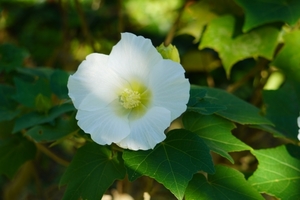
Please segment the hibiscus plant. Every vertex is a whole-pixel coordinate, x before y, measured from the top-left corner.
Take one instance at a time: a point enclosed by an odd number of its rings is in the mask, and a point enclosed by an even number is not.
[[[20,10],[37,12],[26,6],[19,10],[13,6],[14,2],[0,3],[0,32],[0,80],[0,177],[1,199],[54,199],[77,200],[121,199],[121,195],[127,194],[133,199],[207,199],[211,200],[228,199],[300,199],[300,40],[300,0],[254,0],[148,1],[128,0],[117,4],[91,0],[84,3],[77,0],[72,3],[65,1],[47,1],[40,8],[34,0],[30,4],[40,10],[41,18],[20,15]],[[121,24],[118,29],[108,23],[101,30],[94,27],[104,16],[112,18],[108,21]],[[20,25],[20,35],[7,34],[18,30],[12,25],[23,18],[28,21],[35,19],[29,26]],[[102,11],[118,7],[119,18]],[[76,30],[82,30],[81,37],[85,38],[85,43],[74,37]],[[60,11],[62,20],[55,21],[55,11]],[[68,21],[75,16],[78,21]],[[57,30],[56,24],[61,24],[61,29]],[[72,9],[68,14],[67,4]],[[173,17],[166,15],[172,11]]]

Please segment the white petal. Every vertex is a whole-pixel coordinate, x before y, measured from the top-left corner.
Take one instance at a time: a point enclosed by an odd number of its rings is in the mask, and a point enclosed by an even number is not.
[[[153,106],[163,107],[171,111],[171,120],[175,119],[183,113],[186,109],[186,105],[188,101],[189,97],[189,93],[190,87],[189,81],[184,77],[184,70],[180,64],[169,60],[163,60],[157,64],[154,68],[152,72],[149,77],[149,87],[153,95]]]
[[[92,111],[78,110],[76,117],[79,126],[85,133],[89,133],[92,139],[97,143],[102,145],[120,142],[123,139],[130,133],[129,123],[126,116],[120,116],[116,115],[115,109],[108,106],[104,108]]]
[[[73,102],[75,107],[84,110],[93,110],[102,108],[118,97],[117,92],[127,83],[115,74],[111,69],[107,68],[108,55],[98,54],[94,53],[87,56],[86,60],[81,63],[78,69],[75,74],[70,76],[68,82],[69,95]]]
[[[298,131],[298,136],[297,137],[300,142],[300,128]]]
[[[144,37],[135,35],[130,33],[121,33],[121,39],[113,48],[111,52],[109,57],[109,61],[108,66],[111,68],[122,77],[127,80],[135,79],[139,79],[138,81],[148,80],[148,75],[154,65],[158,63],[162,59],[161,55],[157,51],[155,47],[154,47],[149,39],[145,39]]]
[[[300,115],[297,119],[297,123],[299,128],[300,128]]]
[[[130,125],[131,131],[129,135],[124,139],[121,142],[117,143],[120,147],[129,149],[134,150],[143,150],[154,149],[155,145],[163,141],[166,137],[163,131],[169,126],[171,122],[170,117],[171,119],[170,113],[167,109],[158,107],[153,107],[140,119],[134,121],[130,121]]]

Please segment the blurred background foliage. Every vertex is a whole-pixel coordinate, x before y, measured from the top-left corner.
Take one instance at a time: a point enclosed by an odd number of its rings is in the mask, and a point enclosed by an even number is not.
[[[60,105],[68,101],[66,85],[69,73],[73,72],[87,55],[93,52],[108,54],[120,38],[120,32],[131,32],[151,39],[155,46],[172,43],[178,48],[181,58],[181,62],[191,83],[200,85],[225,89],[266,112],[263,99],[271,104],[267,115],[276,123],[284,123],[276,114],[278,103],[272,103],[274,98],[279,99],[285,104],[289,104],[287,117],[296,117],[300,106],[298,102],[299,88],[295,86],[300,77],[289,68],[280,70],[268,65],[282,47],[281,43],[285,40],[291,46],[299,40],[296,32],[290,35],[293,39],[288,40],[285,35],[299,28],[299,24],[296,23],[300,16],[296,11],[299,7],[299,3],[289,7],[292,17],[285,20],[277,16],[275,11],[272,19],[263,18],[250,21],[245,16],[246,10],[255,4],[247,5],[246,1],[235,0],[84,0],[0,0],[0,84],[0,112],[0,172],[4,174],[0,178],[0,194],[5,200],[18,199],[61,199],[65,188],[58,189],[59,180],[73,156],[76,149],[88,139],[76,125],[73,106],[69,104]],[[259,130],[238,125],[234,132],[241,140],[253,147],[262,148],[275,146],[282,142]],[[247,150],[239,154],[230,153],[236,163],[234,165],[217,156],[214,162],[223,162],[230,165],[248,175],[252,173],[257,163]],[[112,188],[116,196],[118,192],[135,193],[140,184],[149,181],[145,178],[131,184],[126,180],[114,184]],[[282,132],[286,131],[288,136],[295,137],[292,133],[297,129],[296,124],[286,124],[281,127]],[[262,92],[262,89],[278,89],[286,79],[286,75],[291,75],[291,83],[286,84],[279,92],[269,91]],[[257,31],[266,43],[258,43],[260,47],[266,45],[265,49],[253,48]],[[163,198],[172,198],[157,182],[155,191]],[[271,63],[280,65],[292,53],[288,49],[286,54]],[[245,48],[247,54],[232,55],[233,50]],[[34,140],[36,145],[28,140],[23,140],[24,129],[27,135]],[[280,113],[286,113],[285,108],[281,108]],[[229,51],[225,48],[227,44],[231,45]],[[290,65],[296,63],[297,56]],[[284,23],[293,23],[293,27]],[[228,32],[231,37],[225,37]],[[262,24],[267,26],[260,28]],[[24,162],[36,158],[30,162]]]

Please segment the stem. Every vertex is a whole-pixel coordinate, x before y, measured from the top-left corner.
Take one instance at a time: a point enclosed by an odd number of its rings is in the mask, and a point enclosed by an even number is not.
[[[56,162],[66,167],[70,164],[69,162],[59,157],[55,154],[49,150],[49,149],[42,145],[38,143],[36,143],[36,147],[43,153],[52,159]]]
[[[187,0],[179,10],[178,13],[179,13],[176,19],[168,33],[166,37],[164,42],[164,46],[166,46],[166,47],[170,44],[171,44],[174,37],[176,31],[178,27],[180,20],[182,16],[183,12],[188,4],[188,2]]]
[[[124,150],[124,149],[113,143],[111,145],[111,150],[114,151],[123,152]]]

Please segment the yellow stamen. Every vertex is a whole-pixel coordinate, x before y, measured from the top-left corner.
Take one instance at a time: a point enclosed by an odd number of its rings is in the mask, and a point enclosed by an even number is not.
[[[124,108],[128,109],[132,109],[140,105],[141,103],[141,97],[140,93],[131,89],[126,88],[121,94],[119,98],[120,100],[121,106],[122,104]]]

